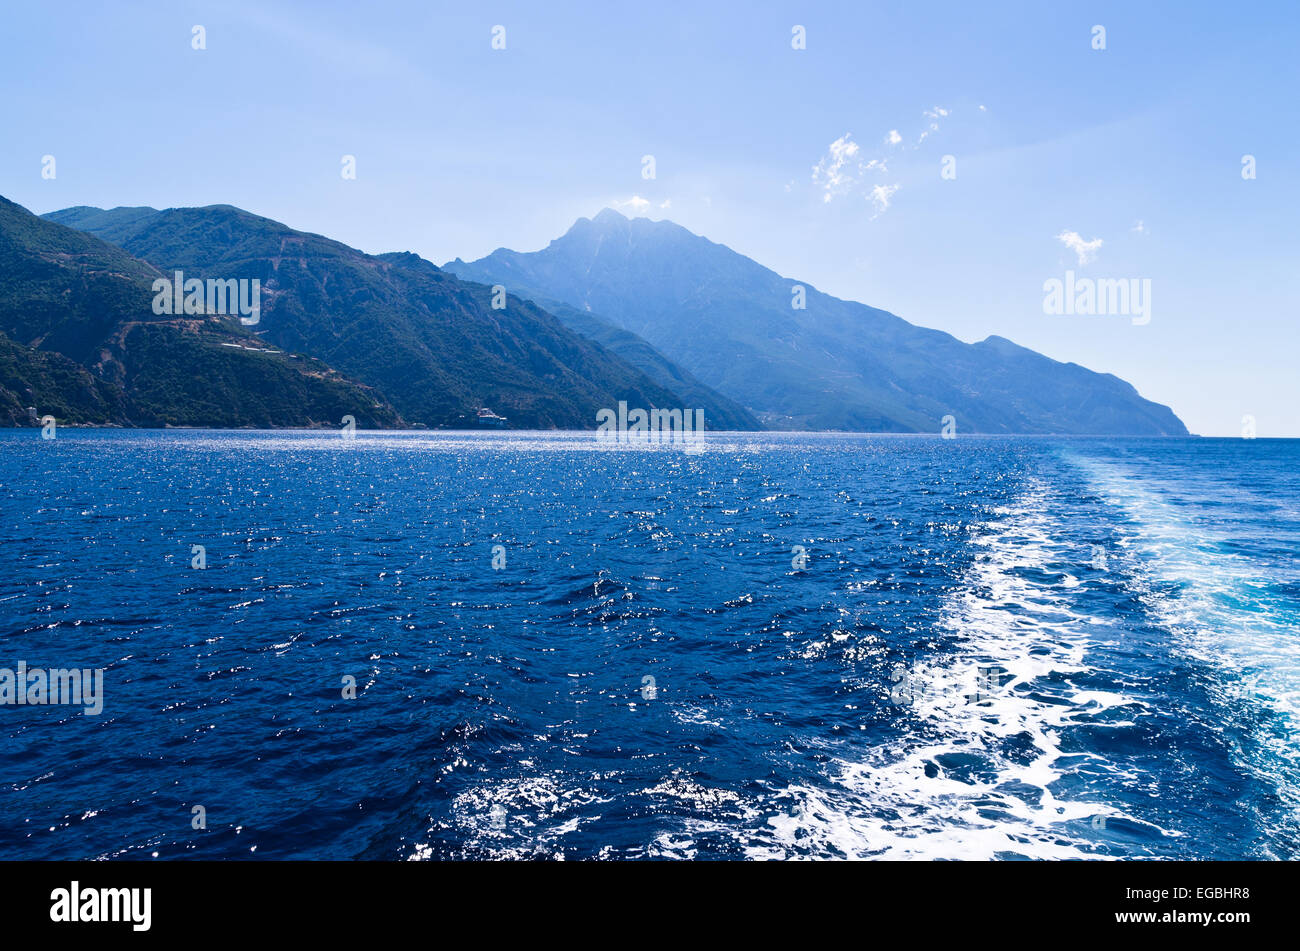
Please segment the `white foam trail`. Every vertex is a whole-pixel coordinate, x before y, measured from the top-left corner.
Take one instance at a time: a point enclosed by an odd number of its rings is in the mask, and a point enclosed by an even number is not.
[[[1074,688],[1069,676],[1087,669],[1088,627],[1105,621],[1077,613],[1069,602],[1079,588],[1075,578],[1050,568],[1065,546],[1050,515],[1058,505],[1042,483],[1032,483],[1014,507],[999,510],[973,541],[980,549],[965,585],[945,605],[937,634],[958,639],[954,649],[939,658],[913,664],[906,681],[895,684],[895,699],[911,702],[899,710],[916,719],[916,742],[879,749],[867,762],[842,762],[831,789],[796,786],[784,791],[795,802],[790,814],[770,820],[777,847],[752,849],[754,857],[779,855],[787,850],[858,857],[952,859],[1097,857],[1098,835],[1090,834],[1092,817],[1134,819],[1108,803],[1070,800],[1054,795],[1050,787],[1070,769],[1061,761],[1060,734],[1078,716],[1131,705],[1131,716],[1141,715],[1142,703],[1130,696]],[[1023,750],[1012,760],[1005,751],[1012,737]],[[979,667],[1003,671],[980,682]]]
[[[584,787],[563,784],[558,774],[543,774],[511,778],[473,786],[458,794],[453,801],[452,821],[460,839],[460,847],[474,853],[485,853],[497,858],[543,858],[564,859],[564,838],[601,819],[599,815],[584,814],[581,810],[611,801]],[[431,842],[415,842],[408,856],[408,861],[420,861],[437,857]],[[427,831],[431,838],[445,835],[445,829],[436,823]],[[453,765],[466,766],[462,759]]]
[[[1227,549],[1233,539],[1162,498],[1121,467],[1092,460],[1074,460],[1089,476],[1097,493],[1126,513],[1133,522],[1128,545],[1135,557],[1128,570],[1149,612],[1171,635],[1173,649],[1201,668],[1216,672],[1221,688],[1211,700],[1219,704],[1226,724],[1234,715],[1231,706],[1245,702],[1262,707],[1269,715],[1251,717],[1253,734],[1241,742],[1237,730],[1224,730],[1224,737],[1233,747],[1236,761],[1258,779],[1269,784],[1283,801],[1291,836],[1300,831],[1300,752],[1294,739],[1300,727],[1300,639],[1293,604],[1268,592],[1269,580],[1296,581],[1298,572],[1287,578],[1263,578],[1258,560]],[[1217,502],[1236,490],[1226,483],[1211,501]],[[1207,500],[1192,498],[1193,505]]]

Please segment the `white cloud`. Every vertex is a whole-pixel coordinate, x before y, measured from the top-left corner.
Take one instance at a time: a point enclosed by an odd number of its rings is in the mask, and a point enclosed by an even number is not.
[[[1103,239],[1095,238],[1089,241],[1085,241],[1080,234],[1074,231],[1062,231],[1057,237],[1066,247],[1075,252],[1080,266],[1086,265],[1092,260],[1096,252],[1103,245]]]
[[[812,182],[824,186],[823,201],[829,203],[834,195],[846,192],[855,181],[854,170],[850,164],[859,151],[859,145],[851,140],[851,133],[847,133],[830,144],[827,153],[813,169]]]
[[[1143,220],[1139,219],[1135,223],[1130,230],[1135,233],[1142,234],[1147,233],[1147,229]]]
[[[619,209],[630,208],[634,213],[639,214],[647,210],[652,205],[650,201],[639,196],[635,195],[630,198],[623,201],[617,201],[611,202],[614,208]]]
[[[872,188],[868,198],[875,206],[877,210],[877,215],[888,209],[892,196],[896,193],[900,186],[898,184],[890,185],[878,185]]]
[[[633,216],[641,216],[651,209],[655,208],[666,210],[671,208],[671,199],[667,198],[660,202],[655,202],[638,195],[634,195],[624,200],[613,200],[609,202],[610,207]]]
[[[931,110],[927,110],[922,113],[923,117],[929,119],[928,128],[922,132],[917,141],[918,146],[930,135],[938,131],[940,127],[938,121],[941,118],[947,117],[950,113],[948,109],[937,106]]]
[[[822,187],[822,203],[829,203],[838,196],[861,190],[865,197],[876,209],[875,217],[887,210],[900,185],[878,183],[867,184],[864,180],[867,175],[882,176],[889,174],[888,161],[882,147],[881,154],[868,157],[852,139],[852,133],[846,133],[829,145],[826,153],[812,169],[812,182]],[[951,115],[949,108],[936,106],[923,111],[922,116],[928,120],[928,126],[916,141],[917,147],[930,135],[940,130],[940,120]],[[882,138],[884,147],[893,148],[901,145],[907,150],[903,136],[897,129],[890,129]]]
[[[825,156],[813,169],[812,180],[823,187],[823,203],[829,203],[834,197],[852,192],[866,173],[886,174],[888,170],[886,159],[882,157],[863,159],[859,144],[851,140],[851,132],[831,143]]]

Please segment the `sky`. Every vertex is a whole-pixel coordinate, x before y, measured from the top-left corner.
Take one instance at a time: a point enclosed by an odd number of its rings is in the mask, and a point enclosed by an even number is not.
[[[0,193],[39,214],[69,206],[232,204],[373,253],[409,249],[435,262],[476,259],[499,247],[534,251],[604,207],[679,223],[790,278],[974,342],[994,333],[1055,358],[1116,374],[1175,411],[1195,434],[1241,436],[1249,416],[1258,437],[1300,437],[1300,233],[1300,124],[1296,120],[1300,5],[1278,0],[1234,6],[1195,2],[805,3],[256,3],[6,3],[0,40]],[[1121,281],[1138,293],[1122,313],[1049,313],[1049,282],[1068,280]],[[355,177],[344,177],[344,156],[354,157]]]

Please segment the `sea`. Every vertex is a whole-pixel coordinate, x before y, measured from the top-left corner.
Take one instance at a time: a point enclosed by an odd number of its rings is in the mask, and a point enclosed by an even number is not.
[[[0,674],[12,672],[0,706],[0,859],[1297,859],[1300,846],[1300,440],[709,433],[692,446],[611,444],[592,433],[59,430],[48,440],[36,429],[0,432]],[[88,702],[44,703],[21,683],[35,671],[99,671],[98,711]]]

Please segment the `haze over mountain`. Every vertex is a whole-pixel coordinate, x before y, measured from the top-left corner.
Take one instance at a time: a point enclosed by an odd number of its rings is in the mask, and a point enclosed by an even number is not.
[[[461,280],[411,253],[369,255],[322,236],[307,233],[230,206],[167,209],[75,207],[52,213],[46,218],[99,235],[167,273],[180,269],[188,278],[259,278],[263,301],[258,336],[276,346],[309,354],[381,391],[409,422],[443,427],[472,425],[479,407],[486,406],[509,419],[511,425],[528,428],[593,428],[597,411],[625,400],[637,407],[682,407],[685,398],[602,347],[569,329],[541,307],[511,294],[502,309],[492,308],[492,288]],[[705,415],[711,428],[754,428],[753,416],[714,394]]]
[[[344,414],[352,414],[360,426],[394,426],[401,418],[381,396],[315,360],[272,350],[248,333],[236,317],[207,314],[172,316],[153,313],[155,268],[120,249],[83,232],[36,217],[20,206],[0,197],[0,423],[27,425],[29,407],[62,423],[158,426],[337,426]]]
[[[592,219],[582,218],[544,249],[528,254],[502,248],[472,264],[456,259],[443,268],[466,279],[501,284],[521,296],[560,301],[635,334],[708,385],[759,414],[765,423],[775,428],[910,432],[939,432],[944,416],[954,415],[959,432],[1182,435],[1188,431],[1169,408],[1144,399],[1123,379],[1050,359],[995,335],[971,345],[941,331],[917,327],[886,311],[823,294],[805,283],[785,278],[746,257],[667,221],[631,220],[608,208]],[[804,309],[793,307],[799,286],[804,290]]]

